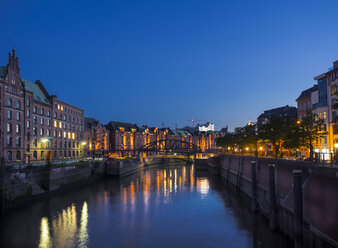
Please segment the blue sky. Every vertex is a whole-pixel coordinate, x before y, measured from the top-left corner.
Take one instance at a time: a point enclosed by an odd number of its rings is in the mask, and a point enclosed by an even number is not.
[[[8,51],[16,47],[22,77],[31,80],[40,79],[51,94],[56,94],[59,98],[85,110],[85,115],[96,118],[104,123],[113,120],[160,126],[164,124],[171,127],[188,125],[187,120],[193,118],[205,121],[215,122],[217,129],[229,124],[230,129],[243,125],[249,120],[254,120],[264,110],[285,105],[296,105],[295,100],[301,91],[313,85],[313,77],[326,71],[338,57],[338,34],[337,29],[338,17],[335,13],[338,8],[338,1],[333,0],[317,1],[199,1],[195,0],[189,1],[133,1],[129,0],[113,1],[9,1],[1,0],[0,31],[0,64],[7,64]]]

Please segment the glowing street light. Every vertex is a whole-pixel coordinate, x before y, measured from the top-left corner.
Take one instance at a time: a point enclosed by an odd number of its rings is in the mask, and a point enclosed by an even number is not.
[[[247,151],[250,149],[247,147],[244,149]]]

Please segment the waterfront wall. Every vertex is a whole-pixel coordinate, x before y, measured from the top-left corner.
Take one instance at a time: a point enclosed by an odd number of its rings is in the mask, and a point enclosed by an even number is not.
[[[210,172],[218,175],[229,183],[237,188],[239,192],[243,192],[252,199],[252,207],[253,211],[259,211],[269,219],[271,229],[278,229],[290,238],[298,242],[294,247],[338,247],[338,169],[332,168],[324,168],[305,162],[253,157],[248,156],[226,155],[222,155],[205,160],[200,160],[196,161],[196,169],[206,169]],[[298,204],[294,204],[295,200],[297,202],[300,196],[300,200]],[[297,187],[298,181],[300,186],[297,192]]]
[[[1,203],[0,207],[2,214],[7,210],[23,204],[31,202],[32,200],[40,198],[55,192],[74,188],[74,187],[83,185],[104,176],[105,170],[105,161],[97,163],[77,164],[55,168],[55,167],[46,166],[35,168],[27,168],[19,170],[8,167],[6,169],[2,168],[1,173],[1,183],[0,187]]]

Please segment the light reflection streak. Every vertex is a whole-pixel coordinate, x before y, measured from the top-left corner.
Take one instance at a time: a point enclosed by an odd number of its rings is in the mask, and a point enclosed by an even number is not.
[[[41,220],[40,229],[40,237],[39,248],[47,248],[52,247],[51,237],[50,235],[48,219],[47,217],[43,217]]]
[[[71,205],[73,206],[67,208],[67,209],[62,210],[62,213],[59,213],[56,219],[53,220],[53,234],[55,245],[55,247],[72,247],[75,245],[71,242],[74,242],[74,237],[77,231],[77,218],[75,205]]]
[[[80,229],[79,236],[79,247],[83,248],[87,247],[88,237],[88,232],[87,228],[88,222],[88,211],[87,202],[85,201],[82,208],[81,219]]]

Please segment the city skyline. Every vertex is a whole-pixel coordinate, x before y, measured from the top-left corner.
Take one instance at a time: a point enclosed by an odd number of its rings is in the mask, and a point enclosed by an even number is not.
[[[22,77],[32,81],[41,80],[49,92],[53,92],[64,100],[85,110],[85,116],[94,117],[104,123],[113,120],[152,126],[167,126],[174,128],[176,124],[181,127],[192,124],[186,121],[193,118],[214,123],[217,131],[228,124],[230,130],[258,117],[264,110],[287,105],[296,106],[296,99],[301,91],[312,86],[315,82],[313,78],[328,69],[338,57],[334,49],[338,36],[331,28],[338,18],[332,15],[315,16],[315,13],[328,13],[337,3],[331,0],[324,3],[306,2],[307,4],[287,2],[278,5],[263,1],[259,3],[246,3],[247,7],[243,9],[239,3],[216,2],[212,4],[200,2],[171,3],[140,3],[104,2],[100,5],[56,3],[52,5],[41,2],[29,5],[19,1],[4,3],[4,13],[0,18],[1,29],[8,35],[2,42],[1,65],[7,65],[7,52],[14,47],[19,57]],[[14,8],[18,15],[10,14]]]

